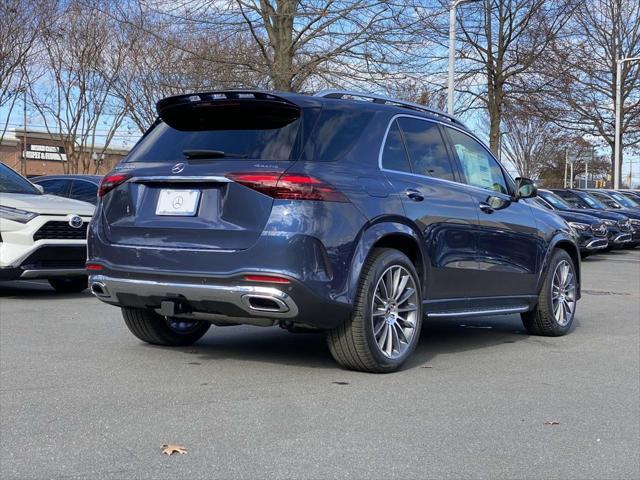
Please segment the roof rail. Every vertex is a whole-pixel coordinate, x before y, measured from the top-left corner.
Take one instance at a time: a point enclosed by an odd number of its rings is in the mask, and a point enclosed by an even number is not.
[[[334,89],[328,89],[317,92],[314,96],[319,97],[341,99],[347,97],[353,97],[356,99],[363,99],[368,100],[374,103],[392,105],[418,111],[426,112],[443,118],[448,120],[455,124],[463,125],[462,121],[454,116],[436,109],[420,104],[391,98],[374,94]]]

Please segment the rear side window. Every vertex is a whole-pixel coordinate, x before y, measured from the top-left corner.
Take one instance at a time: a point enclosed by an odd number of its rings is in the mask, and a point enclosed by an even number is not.
[[[438,128],[437,124],[428,121],[404,117],[400,117],[398,121],[404,135],[405,140],[413,172],[417,174],[434,177],[447,180],[455,181],[453,170],[444,141]]]
[[[382,155],[382,168],[389,170],[411,173],[411,169],[402,137],[397,121],[394,121],[391,126],[388,132]]]
[[[324,107],[321,112],[315,125],[305,160],[324,162],[333,162],[341,159],[354,147],[373,116],[373,112],[356,109],[351,110],[345,108],[335,109]]]
[[[67,196],[70,181],[65,179],[53,179],[51,180],[45,180],[38,183],[44,188],[45,193],[60,196]]]
[[[72,183],[70,197],[74,199],[84,201],[90,203],[97,204],[97,185],[87,181],[81,180],[74,180]]]

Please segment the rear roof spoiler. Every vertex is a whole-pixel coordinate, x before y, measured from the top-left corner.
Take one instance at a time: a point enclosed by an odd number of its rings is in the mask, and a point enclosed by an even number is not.
[[[162,117],[164,112],[168,109],[172,109],[176,107],[204,103],[211,103],[220,101],[255,100],[285,104],[298,107],[294,103],[276,94],[264,91],[230,90],[228,91],[200,92],[167,97],[160,100],[156,103],[156,109],[159,116]]]

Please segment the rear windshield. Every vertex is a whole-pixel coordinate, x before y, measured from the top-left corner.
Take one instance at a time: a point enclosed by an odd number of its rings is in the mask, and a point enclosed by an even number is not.
[[[253,119],[251,123],[234,117],[230,123],[220,120],[225,114],[219,110],[216,115],[217,119],[213,129],[210,124],[205,128],[192,129],[192,123],[187,128],[182,122],[178,129],[161,120],[152,127],[131,151],[125,162],[176,162],[188,158],[188,151],[216,151],[214,158],[225,158],[225,160],[246,159],[256,159],[274,161],[294,161],[300,159],[304,149],[304,160],[325,162],[338,161],[347,154],[356,143],[372,117],[372,111],[324,108],[321,112],[317,109],[305,109],[296,119],[288,119],[286,124],[265,124],[265,128],[260,128],[260,120]],[[234,128],[224,128],[231,124]],[[176,121],[172,118],[169,123]]]
[[[143,138],[131,152],[126,161],[131,162],[173,162],[185,159],[185,150],[213,150],[225,153],[228,159],[243,159],[241,158],[272,160],[276,161],[292,159],[300,122],[299,119],[280,128],[241,130],[207,130],[187,131],[175,129],[163,122],[156,124]]]

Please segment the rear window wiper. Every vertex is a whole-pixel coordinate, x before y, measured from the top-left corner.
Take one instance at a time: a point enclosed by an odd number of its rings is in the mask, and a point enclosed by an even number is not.
[[[242,154],[235,153],[220,151],[222,150],[196,149],[187,149],[183,150],[183,154],[186,158],[191,159],[206,159],[229,158],[246,158],[249,156]]]

